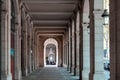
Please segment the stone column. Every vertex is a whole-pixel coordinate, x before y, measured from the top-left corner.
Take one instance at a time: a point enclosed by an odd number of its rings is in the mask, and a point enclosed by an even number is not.
[[[66,43],[65,41],[64,50],[64,63],[66,69]]]
[[[28,42],[27,33],[27,24],[26,26],[27,22],[25,22],[25,27],[24,25],[25,29],[24,40],[24,58],[25,62],[24,60],[25,64],[24,66],[25,72],[26,73],[24,73],[26,77],[28,74],[28,49],[27,40]]]
[[[40,59],[38,58],[40,58],[39,45],[39,35],[37,35],[37,69],[39,69],[39,65]]]
[[[20,13],[16,14],[16,16],[18,19],[18,21],[16,21],[15,28],[16,28],[15,35],[15,80],[20,80],[21,78],[21,32],[20,21],[21,17],[20,19],[20,14],[18,14]]]
[[[67,71],[69,71],[69,41],[67,39]]]
[[[63,42],[63,67],[65,64],[65,44]]]
[[[120,16],[119,18],[120,14],[119,15],[120,12],[120,8],[119,7],[120,1],[118,0],[110,0],[110,80],[120,80]]]
[[[29,15],[27,20],[29,21],[27,21],[28,25],[27,27],[28,31],[28,37],[27,35],[28,39],[28,71],[30,74],[32,70],[31,67],[31,53],[32,55],[31,50],[31,26],[32,26],[30,21],[30,17]]]
[[[2,4],[1,19],[1,35],[2,33],[1,38],[1,79],[4,80],[12,80],[11,67],[11,61],[10,63],[11,59],[10,53],[11,43],[10,45],[11,41],[10,43],[11,39],[11,25],[10,27],[11,23],[10,21],[11,17],[10,19],[11,12],[10,9],[11,11],[10,5],[11,7],[10,2],[11,1],[4,0],[3,2],[2,0]]]
[[[32,70],[32,25],[33,25],[31,21],[30,23],[30,35],[29,33],[30,37],[29,45],[30,43],[29,50],[29,71],[31,74]]]
[[[35,32],[34,33],[34,37],[35,35],[34,40],[35,45],[34,48],[34,52],[35,64],[35,71],[37,68],[37,36]]]
[[[75,74],[75,23],[73,18],[72,23],[72,73]]]
[[[94,35],[95,43],[94,41],[95,44],[94,53],[95,51],[94,56],[94,71],[95,69],[94,76],[94,80],[101,80],[102,77],[102,80],[105,80],[104,69],[104,65],[103,60],[104,56],[104,52],[103,49],[104,51],[103,46],[104,46],[103,43],[103,35],[104,37],[103,32],[103,20],[101,16],[103,12],[104,11],[99,10],[95,10],[94,13],[94,20],[95,20],[94,24],[95,28],[94,33],[95,37]],[[95,3],[95,4],[99,4],[98,3]],[[101,4],[103,3],[99,3],[100,4]]]
[[[67,53],[66,46],[66,42],[65,40],[64,51],[64,58],[65,62],[64,60],[65,64],[64,62],[65,68],[67,68]]]
[[[71,22],[70,31],[70,48],[69,46],[70,52],[70,73],[72,73],[72,24]]]
[[[71,32],[70,27],[72,26],[69,26],[69,31],[68,29],[69,33],[69,41],[68,46],[69,44],[68,48],[69,52],[69,57],[68,55],[69,59],[69,64],[68,68],[69,66],[69,71],[72,71],[70,70],[71,68]]]
[[[80,41],[79,37],[81,36],[79,36],[80,32],[79,30],[80,24],[80,19],[79,21],[80,16],[79,15],[79,11],[77,11],[76,22],[76,74],[78,77],[79,73],[79,64],[80,58],[79,60],[80,48]]]
[[[90,25],[88,24],[83,24],[83,65],[82,78],[84,80],[89,80],[90,64],[90,37],[88,36],[90,36],[88,32],[88,28],[86,28]]]
[[[33,72],[35,69],[35,62],[36,64],[35,59],[35,28],[31,28],[33,29],[33,35],[32,33],[33,39]]]

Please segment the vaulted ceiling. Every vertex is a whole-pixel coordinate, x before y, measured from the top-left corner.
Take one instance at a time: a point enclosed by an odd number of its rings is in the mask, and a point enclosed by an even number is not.
[[[61,31],[61,34],[64,32],[73,14],[75,9],[76,9],[78,4],[80,0],[24,0],[29,10],[29,13],[31,17],[35,27],[40,28],[36,30],[38,30],[38,31],[42,33],[42,32],[45,33],[54,32],[52,33],[56,32],[60,33]]]

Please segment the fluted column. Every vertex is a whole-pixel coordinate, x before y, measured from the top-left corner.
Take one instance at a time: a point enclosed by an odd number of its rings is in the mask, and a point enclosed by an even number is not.
[[[90,64],[90,39],[88,31],[88,28],[86,28],[90,25],[88,24],[83,24],[83,65],[82,78],[84,80],[89,80]]]
[[[11,8],[10,1],[4,0],[3,2],[2,0],[2,4],[1,19],[1,26],[2,24],[1,31],[1,35],[2,33],[1,38],[1,79],[4,80],[12,80],[11,69],[11,64],[10,60],[11,61],[10,51],[11,45],[10,43],[11,39],[11,35],[10,37],[11,33],[11,25],[10,27],[11,23],[10,21],[11,19],[11,11],[9,10],[11,10],[10,6]]]

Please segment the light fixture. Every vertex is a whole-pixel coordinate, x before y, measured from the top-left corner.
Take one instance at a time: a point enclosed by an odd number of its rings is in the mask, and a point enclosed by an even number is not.
[[[102,25],[108,25],[109,23],[109,15],[107,11],[107,9],[105,9],[103,14],[102,15],[103,19],[104,17],[104,22],[106,22]]]
[[[105,9],[102,15],[103,18],[109,17],[109,13],[108,13],[107,9]]]
[[[109,23],[109,14],[107,6],[106,0],[105,1],[105,9],[102,15],[100,16],[104,18],[105,22],[103,25],[108,25]]]
[[[87,31],[89,35],[90,33],[90,25],[89,27],[90,23],[88,22],[84,22],[83,24],[87,27],[86,31]]]

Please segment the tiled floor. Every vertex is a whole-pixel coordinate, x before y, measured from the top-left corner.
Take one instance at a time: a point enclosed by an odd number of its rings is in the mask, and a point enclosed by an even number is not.
[[[76,76],[74,76],[65,70],[66,69],[60,68],[54,68],[56,67],[52,68],[47,68],[49,67],[45,68],[40,68],[39,70],[35,71],[31,74],[28,76],[23,78],[22,80],[78,80],[80,79]]]

